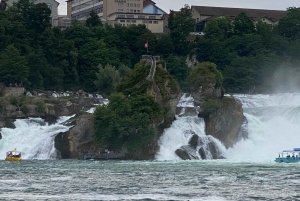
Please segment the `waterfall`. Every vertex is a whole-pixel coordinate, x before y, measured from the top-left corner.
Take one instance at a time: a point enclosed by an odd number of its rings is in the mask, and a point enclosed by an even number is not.
[[[166,129],[161,137],[158,142],[160,149],[155,157],[158,160],[180,160],[180,158],[184,157],[188,159],[202,159],[223,158],[222,156],[225,151],[225,148],[220,141],[210,136],[205,135],[205,124],[203,119],[198,117],[198,112],[199,108],[195,107],[193,98],[189,94],[184,94],[179,102],[177,106],[177,111],[176,120],[172,124],[170,128]]]
[[[56,135],[61,132],[65,132],[69,130],[70,126],[63,125],[64,121],[65,122],[73,116],[69,117],[60,117],[56,124],[48,125],[43,119],[39,118],[18,119],[14,121],[15,128],[2,128],[1,132],[2,134],[2,138],[0,141],[0,159],[4,159],[7,151],[13,150],[15,148],[22,153],[22,159],[57,159],[56,150],[54,146],[54,139]]]
[[[248,138],[240,141],[226,151],[226,157],[230,159],[241,160],[256,160],[254,161],[263,160],[274,160],[279,151],[292,149],[300,146],[300,93],[287,93],[285,94],[261,95],[234,95],[235,99],[242,103],[244,114],[247,120],[248,124],[247,126]]]

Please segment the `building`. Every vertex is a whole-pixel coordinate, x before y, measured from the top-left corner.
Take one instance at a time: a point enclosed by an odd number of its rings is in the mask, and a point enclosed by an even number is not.
[[[55,0],[33,0],[33,3],[37,4],[39,3],[43,3],[47,4],[50,10],[51,10],[50,21],[52,25],[53,26],[57,26],[58,24],[58,9],[59,3]],[[19,1],[17,0],[6,0],[7,5],[8,7],[12,5],[14,4],[12,3]]]
[[[286,11],[276,10],[267,10],[257,9],[235,8],[219,7],[197,6],[191,6],[192,15],[195,20],[196,24],[195,28],[195,32],[202,32],[206,25],[208,21],[215,18],[227,16],[233,19],[238,16],[241,12],[245,12],[248,17],[255,23],[259,22],[257,21],[262,21],[268,24],[272,27],[278,25],[279,20],[283,18],[286,14]]]
[[[97,13],[100,18],[102,18],[106,19],[108,15],[109,15],[116,12],[129,13],[143,13],[143,0],[67,0],[67,16],[72,19],[85,19],[89,17],[89,13],[93,10]]]
[[[167,14],[167,13],[158,7],[157,8],[156,3],[150,0],[144,0],[143,3],[143,13],[147,13],[158,14],[162,15]]]
[[[94,10],[103,22],[113,25],[117,25],[128,26],[134,24],[145,24],[150,31],[154,33],[163,33],[163,21],[162,16],[165,12],[161,9],[157,7],[153,1],[145,0],[67,0],[67,18],[72,19],[84,20],[88,18],[91,11]]]
[[[140,24],[144,24],[145,25],[147,29],[151,30],[152,33],[163,33],[163,25],[164,21],[160,14],[137,13],[125,13],[115,12],[117,13],[113,13],[107,17],[107,22],[113,25],[118,25],[127,26],[135,24],[136,25]]]

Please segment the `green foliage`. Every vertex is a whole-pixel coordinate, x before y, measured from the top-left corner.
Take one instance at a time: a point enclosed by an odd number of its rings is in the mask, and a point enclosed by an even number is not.
[[[127,66],[123,64],[121,64],[118,70],[120,74],[121,78],[122,78],[128,75],[132,70]]]
[[[289,8],[285,17],[279,21],[278,28],[278,33],[284,37],[290,40],[300,39],[300,9],[295,7],[290,7],[292,8]]]
[[[21,110],[24,114],[28,114],[29,112],[29,110],[27,106],[26,105],[22,105]]]
[[[121,92],[128,96],[128,95],[133,96],[142,94],[146,93],[149,86],[151,86],[151,82],[147,80],[146,79],[150,71],[151,66],[144,61],[141,61],[135,65],[135,67],[132,72],[130,72],[128,76],[124,78],[124,80],[117,86],[116,91]]]
[[[29,26],[34,29],[37,33],[42,33],[46,28],[51,27],[50,20],[51,11],[46,3],[40,3],[33,5],[31,9],[31,13],[29,15],[29,20],[30,24]]]
[[[119,71],[115,69],[115,67],[110,65],[106,65],[103,69],[102,65],[99,65],[98,68],[99,70],[97,74],[96,72],[97,79],[95,82],[96,87],[97,87],[99,92],[104,95],[109,95],[115,90],[116,86],[120,81],[121,79]]]
[[[169,100],[170,97],[168,97],[167,92],[165,89],[166,87],[169,88],[169,93],[174,94],[178,93],[180,90],[179,84],[178,83],[168,72],[161,68],[157,68],[156,71],[155,78],[155,82],[156,84],[159,88],[162,95],[163,100]]]
[[[101,21],[95,12],[91,12],[85,26],[81,21],[74,20],[70,28],[61,31],[58,27],[51,27],[50,20],[50,10],[46,4],[35,4],[30,0],[20,0],[12,4],[7,10],[0,12],[0,80],[6,84],[13,82],[22,82],[27,89],[58,90],[74,90],[83,89],[89,92],[98,91],[95,83],[97,79],[98,65],[104,66],[108,64],[116,67],[123,82],[117,89],[127,95],[136,95],[145,93],[152,83],[144,79],[149,71],[149,67],[143,67],[137,71],[133,68],[135,64],[140,65],[141,55],[148,53],[143,44],[148,41],[149,47],[149,54],[161,56],[166,63],[167,70],[177,81],[182,89],[187,90],[186,78],[189,70],[185,64],[186,56],[196,54],[198,62],[210,62],[215,63],[224,76],[224,85],[232,92],[246,92],[253,89],[268,90],[270,84],[264,83],[271,79],[273,73],[282,65],[287,65],[295,69],[299,68],[299,62],[300,18],[299,9],[294,7],[288,8],[286,16],[280,20],[278,26],[272,27],[261,21],[254,24],[244,12],[234,19],[222,16],[209,20],[204,30],[205,36],[195,37],[188,34],[194,30],[195,21],[192,17],[191,9],[184,7],[178,12],[171,11],[168,21],[169,34],[153,34],[143,25],[121,26],[101,25]],[[8,54],[7,48],[11,49],[12,47],[16,48]],[[131,73],[129,69],[133,69]]]
[[[101,26],[102,24],[101,20],[100,18],[94,10],[93,9],[90,13],[90,15],[87,19],[86,21],[86,25],[90,27]]]
[[[241,35],[246,34],[250,34],[255,32],[255,28],[254,24],[251,20],[246,14],[247,13],[243,12],[236,17],[233,23],[234,29],[233,27],[234,34]]]
[[[37,111],[40,113],[45,113],[45,105],[44,101],[38,101],[37,103],[36,101]]]
[[[216,100],[210,99],[206,101],[205,101],[201,106],[204,112],[207,113],[211,113],[215,111],[220,107],[219,100]]]
[[[223,77],[220,71],[217,70],[217,66],[213,63],[207,62],[203,62],[194,67],[191,71],[188,77],[188,80],[190,88],[193,91],[195,91],[199,89],[199,87],[203,86],[204,84],[211,83],[215,84],[215,87],[222,87]]]
[[[166,57],[172,54],[174,50],[174,46],[172,42],[172,40],[169,35],[164,35],[159,39],[158,39],[156,47],[156,51],[158,54],[164,56],[162,57]]]
[[[215,40],[225,40],[233,35],[233,27],[232,20],[228,17],[222,17],[220,18],[213,19],[209,21],[208,21],[207,25],[204,30],[205,34],[205,38],[209,38]]]
[[[182,89],[187,89],[187,85],[186,81],[189,71],[189,69],[186,64],[185,59],[184,57],[177,58],[173,55],[169,55],[166,59],[165,57],[167,71],[177,80],[181,88]]]
[[[193,18],[192,17],[191,9],[188,7],[184,7],[179,11],[181,12],[177,12],[171,11],[170,16],[168,20],[168,24],[170,31],[170,36],[172,40],[175,50],[174,48],[175,53],[179,54],[180,55],[187,55],[188,53],[188,45],[186,41],[186,37],[190,34],[189,33],[193,31],[194,26],[195,22]]]
[[[109,98],[109,105],[98,107],[95,112],[95,119],[94,123],[95,127],[95,138],[99,143],[104,144],[115,149],[125,148],[129,151],[129,155],[133,156],[146,146],[146,144],[153,140],[156,135],[156,130],[151,125],[152,121],[161,116],[161,110],[158,104],[154,100],[154,98],[148,95],[141,95],[128,98],[123,93],[118,93],[116,94],[112,94]]]
[[[28,74],[29,70],[27,65],[27,61],[25,57],[20,55],[20,51],[13,46],[14,45],[9,45],[3,52],[0,56],[0,82],[4,83],[8,85],[11,83],[27,83],[28,79]]]

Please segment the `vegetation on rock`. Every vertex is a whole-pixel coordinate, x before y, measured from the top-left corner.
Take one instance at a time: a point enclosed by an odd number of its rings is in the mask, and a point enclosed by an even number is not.
[[[126,149],[128,157],[133,158],[140,158],[144,148],[155,140],[157,136],[157,127],[164,119],[167,112],[168,100],[172,97],[167,93],[166,86],[172,94],[180,92],[178,83],[163,68],[157,67],[154,81],[150,81],[145,78],[149,75],[150,65],[145,62],[144,60],[136,65],[132,72],[117,86],[117,93],[112,93],[109,97],[109,104],[106,106],[97,107],[95,114],[95,118],[94,122],[95,126],[95,137],[99,143],[118,150]],[[157,92],[152,88],[159,87],[159,92]],[[161,95],[161,100],[157,97]]]
[[[208,62],[204,62],[199,64],[193,68],[192,69],[188,77],[188,80],[191,91],[195,91],[207,84],[210,83],[214,84],[214,86],[215,88],[220,87],[222,86],[223,78],[222,74],[221,73],[217,68],[217,67],[214,63]]]

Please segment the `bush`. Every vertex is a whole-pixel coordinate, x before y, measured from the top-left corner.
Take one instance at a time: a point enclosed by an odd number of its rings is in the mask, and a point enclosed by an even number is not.
[[[40,113],[45,113],[45,105],[44,101],[39,101],[36,103],[37,109],[37,111]]]
[[[24,114],[28,114],[29,112],[29,110],[27,106],[25,105],[24,104],[21,108],[21,110]]]
[[[204,62],[197,65],[197,66],[192,69],[188,77],[188,80],[190,88],[193,91],[197,90],[206,83],[213,82],[211,83],[215,83],[215,87],[222,87],[223,77],[221,73],[217,68],[216,64],[209,62]]]
[[[155,102],[153,97],[148,95],[141,95],[128,98],[123,93],[119,93],[113,94],[109,97],[109,105],[98,107],[94,113],[95,137],[100,144],[104,144],[115,149],[127,148],[129,156],[136,158],[144,147],[150,142],[152,142],[156,136],[156,128],[152,125],[163,117],[162,112],[162,108]]]
[[[202,104],[202,107],[203,111],[207,113],[211,113],[215,111],[220,107],[219,102],[218,100],[214,100],[210,99],[206,101]]]

